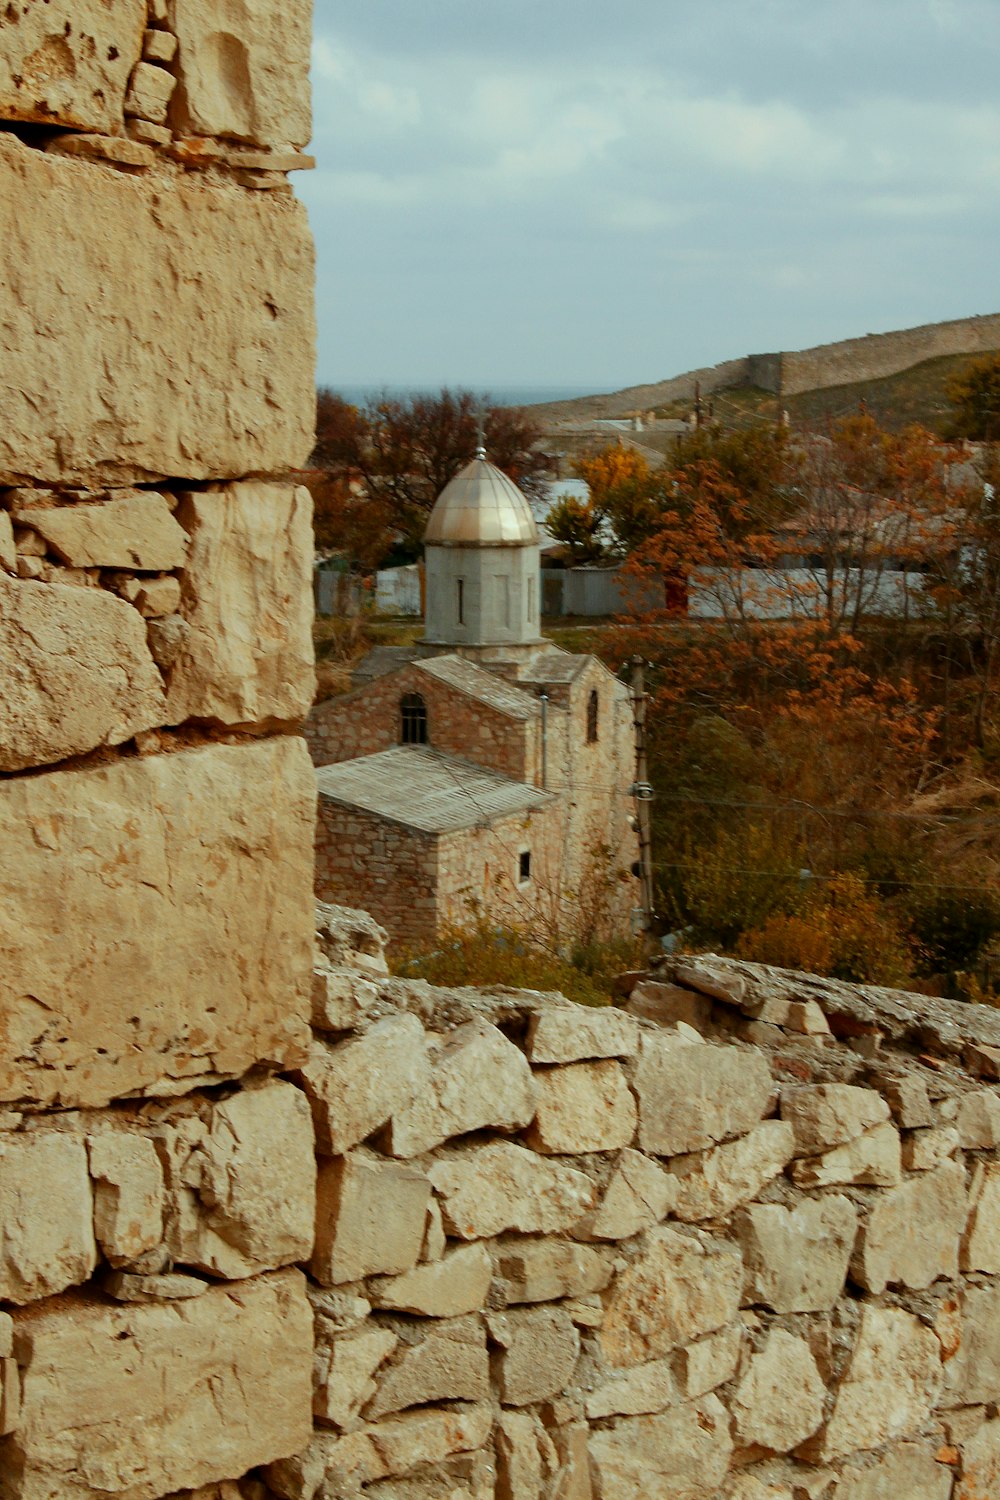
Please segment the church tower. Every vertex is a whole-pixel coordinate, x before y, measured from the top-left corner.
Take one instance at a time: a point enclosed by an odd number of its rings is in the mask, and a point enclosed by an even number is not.
[[[484,449],[478,448],[474,459],[447,484],[434,506],[425,533],[426,602],[424,645],[458,650],[518,646],[538,646],[541,642],[539,623],[539,534],[526,497],[507,475],[487,461]]]

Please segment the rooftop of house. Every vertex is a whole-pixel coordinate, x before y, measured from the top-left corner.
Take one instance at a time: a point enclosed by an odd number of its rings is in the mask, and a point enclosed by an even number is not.
[[[320,797],[426,833],[439,834],[488,825],[508,816],[533,810],[552,802],[554,795],[426,746],[399,746],[389,750],[317,768],[316,777]]]
[[[415,661],[419,670],[453,686],[469,696],[511,717],[527,720],[540,714],[540,705],[536,697],[475,663],[456,654],[447,654]]]

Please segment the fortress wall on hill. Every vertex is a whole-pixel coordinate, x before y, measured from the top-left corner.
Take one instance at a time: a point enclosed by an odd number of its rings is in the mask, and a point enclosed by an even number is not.
[[[806,391],[890,376],[924,360],[942,356],[989,352],[1000,349],[1000,313],[960,319],[882,334],[875,334],[782,355],[781,391],[786,397]]]

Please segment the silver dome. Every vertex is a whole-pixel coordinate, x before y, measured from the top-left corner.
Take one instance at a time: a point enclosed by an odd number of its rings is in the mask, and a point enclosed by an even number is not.
[[[521,546],[539,545],[539,534],[526,497],[508,476],[486,460],[484,452],[480,449],[476,457],[452,479],[439,496],[431,513],[424,537],[425,544],[458,547]]]

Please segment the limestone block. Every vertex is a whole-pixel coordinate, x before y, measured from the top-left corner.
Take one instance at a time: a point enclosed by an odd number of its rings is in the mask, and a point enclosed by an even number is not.
[[[457,1027],[436,1055],[427,1086],[423,1084],[403,1107],[394,1110],[386,1144],[393,1155],[408,1157],[428,1151],[452,1137],[488,1127],[512,1131],[528,1125],[535,1114],[537,1087],[523,1053],[496,1027],[478,1019]]]
[[[736,1437],[743,1446],[781,1453],[788,1452],[816,1432],[823,1419],[826,1389],[808,1345],[805,1341],[781,1329],[773,1329],[760,1352],[753,1355],[730,1403]]]
[[[312,251],[304,209],[289,196],[233,192],[193,174],[139,177],[33,150],[8,133],[0,139],[0,178],[5,239],[0,315],[5,327],[5,377],[9,390],[0,442],[0,484],[29,480],[87,487],[155,481],[165,476],[200,481],[256,472],[271,473],[302,466],[312,446],[314,421]],[[52,276],[51,246],[60,246],[60,276]],[[91,9],[112,14],[99,0],[88,0]]]
[[[958,1131],[953,1126],[913,1130],[902,1137],[901,1157],[904,1168],[913,1171],[930,1171],[954,1157],[961,1145]]]
[[[528,1030],[527,1053],[533,1064],[561,1064],[597,1058],[632,1057],[638,1048],[639,1028],[633,1019],[612,1008],[599,1009],[580,1007],[548,1008],[532,1017]]]
[[[133,72],[123,108],[126,115],[138,117],[156,124],[165,124],[170,101],[176,87],[177,79],[165,69],[146,61],[140,61]]]
[[[964,1166],[951,1161],[933,1171],[912,1178],[876,1199],[862,1227],[851,1265],[851,1278],[871,1292],[880,1293],[890,1284],[924,1289],[941,1276],[954,1277],[958,1271],[959,1239],[966,1222],[967,1210]]]
[[[16,573],[17,565],[17,551],[14,539],[13,527],[9,513],[4,510],[0,510],[0,568],[12,573]]]
[[[854,1140],[891,1117],[889,1106],[880,1095],[871,1090],[838,1083],[829,1083],[783,1090],[780,1104],[781,1117],[790,1123],[794,1132],[796,1156],[819,1155],[831,1148]]]
[[[421,1250],[431,1189],[429,1179],[413,1168],[357,1153],[320,1162],[317,1196],[317,1219],[315,1248],[310,1264],[311,1274],[323,1285],[335,1285],[378,1273],[401,1274],[415,1267]]]
[[[855,1345],[848,1368],[837,1393],[830,1421],[807,1454],[823,1463],[918,1432],[934,1406],[942,1385],[941,1348],[935,1333],[911,1314],[894,1307],[864,1306]]]
[[[602,1240],[625,1240],[663,1220],[676,1200],[678,1189],[677,1179],[664,1171],[640,1152],[625,1148],[618,1159],[598,1207],[573,1227],[573,1235],[581,1239]]]
[[[642,981],[632,989],[628,1003],[628,1011],[632,1015],[664,1024],[681,1021],[699,1031],[705,1031],[712,1023],[712,999],[677,985],[660,983],[655,981]]]
[[[630,1416],[662,1412],[668,1407],[677,1404],[682,1398],[670,1358],[664,1358],[622,1371],[615,1372],[599,1382],[586,1398],[585,1407],[587,1417],[592,1421],[611,1416]]]
[[[797,1184],[804,1187],[822,1187],[841,1184],[863,1184],[882,1187],[896,1186],[901,1180],[901,1153],[899,1132],[890,1123],[882,1123],[851,1141],[814,1157],[801,1158],[793,1163],[790,1173]]]
[[[417,1405],[426,1405],[435,1401],[463,1400],[476,1401],[488,1400],[490,1392],[489,1367],[484,1326],[475,1316],[428,1324],[428,1332],[418,1343],[401,1343],[379,1372],[376,1394],[366,1408],[365,1415],[370,1420]]]
[[[87,1143],[90,1174],[93,1180],[95,1235],[102,1254],[114,1266],[126,1265],[160,1244],[162,1239],[165,1201],[163,1171],[152,1141],[140,1136],[109,1130],[89,1137]]]
[[[144,619],[155,619],[173,615],[179,610],[181,603],[181,586],[179,580],[170,574],[161,577],[144,580],[137,590],[135,604]]]
[[[43,1104],[100,1106],[127,1094],[184,1092],[200,1081],[240,1076],[261,1060],[292,1066],[303,1059],[312,957],[311,904],[315,778],[303,742],[284,737],[240,745],[219,745],[0,782],[0,844],[6,856],[0,876],[0,1017],[0,1102],[28,1098]],[[78,941],[53,944],[52,932],[77,933]]]
[[[871,1466],[845,1466],[830,1500],[949,1500],[952,1484],[952,1471],[948,1466],[936,1461],[933,1448],[915,1443],[901,1443],[881,1454]]]
[[[496,1425],[495,1434],[499,1493],[507,1500],[536,1500],[545,1493],[545,1468],[543,1464],[543,1445],[552,1447],[537,1418],[530,1414],[502,1410]]]
[[[675,1161],[672,1169],[678,1178],[679,1185],[673,1213],[676,1218],[689,1222],[724,1216],[734,1208],[756,1196],[762,1187],[781,1173],[792,1157],[794,1145],[792,1131],[784,1121],[770,1120],[761,1123],[743,1138],[720,1145],[712,1150]]]
[[[681,1395],[693,1400],[734,1377],[739,1364],[744,1338],[743,1324],[736,1322],[692,1343],[677,1351],[671,1358]]]
[[[952,1356],[946,1359],[943,1403],[949,1407],[1000,1401],[1000,1287],[986,1286],[967,1286],[962,1296],[961,1315],[953,1346],[946,1351]]]
[[[49,550],[71,567],[96,567],[158,572],[183,567],[189,540],[161,494],[143,491],[116,492],[105,502],[52,507],[23,507],[16,510],[16,522],[33,530],[46,540]]]
[[[765,1058],[759,1053],[696,1043],[668,1035],[644,1035],[633,1081],[639,1102],[639,1143],[644,1151],[660,1155],[673,1155],[700,1150],[747,1131],[759,1123],[771,1092],[771,1074]]]
[[[148,61],[161,63],[169,65],[176,55],[178,45],[177,38],[172,33],[158,30],[147,29],[144,35],[143,46],[143,58]]]
[[[790,1484],[781,1483],[781,1479],[769,1474],[765,1477],[745,1471],[737,1474],[725,1492],[726,1500],[796,1500],[796,1496]],[[800,1496],[805,1496],[806,1490],[799,1490]]]
[[[609,1365],[620,1367],[645,1362],[733,1321],[738,1311],[742,1281],[742,1261],[738,1251],[729,1243],[683,1234],[668,1228],[650,1231],[645,1252],[618,1276],[606,1299],[605,1321],[599,1337],[602,1353]]]
[[[110,7],[99,0],[48,0],[47,5],[14,5],[5,12],[0,57],[0,118],[111,132],[121,124],[125,92],[132,69],[139,58],[146,21],[146,0],[123,0]]]
[[[20,1420],[21,1398],[21,1388],[20,1373],[16,1360],[10,1357],[0,1358],[0,1436],[6,1436],[15,1430]]]
[[[0,1138],[0,1298],[22,1305],[88,1280],[97,1261],[93,1222],[93,1204],[85,1144],[81,1138],[46,1131],[26,1134],[6,1134]]]
[[[577,1170],[540,1159],[529,1150],[506,1141],[446,1150],[431,1166],[428,1174],[440,1201],[447,1232],[463,1239],[485,1238],[511,1229],[526,1233],[549,1233],[567,1229],[593,1204],[594,1188],[589,1178]]]
[[[635,1133],[637,1114],[636,1104],[619,1063],[611,1059],[539,1069],[535,1073],[538,1095],[537,1115],[525,1139],[537,1150],[546,1154],[578,1154],[607,1151],[629,1146]]]
[[[13,1353],[13,1342],[14,1328],[12,1316],[7,1313],[0,1313],[0,1358],[10,1358]]]
[[[226,137],[266,145],[305,145],[310,138],[309,73],[311,39],[311,4],[306,0],[276,6],[273,0],[245,0],[236,14],[223,0],[168,0],[169,27],[179,39],[178,72],[180,83],[172,119],[177,132]]]
[[[788,1209],[780,1204],[752,1204],[735,1217],[734,1227],[743,1251],[746,1273],[745,1300],[751,1304],[761,1303],[780,1313],[830,1310],[842,1293],[857,1230],[857,1216],[854,1206],[845,1196],[827,1195],[821,1198],[805,1200]]]
[[[318,1352],[313,1401],[313,1413],[319,1420],[344,1428],[355,1425],[362,1407],[376,1393],[377,1385],[373,1377],[378,1368],[397,1346],[398,1338],[392,1331],[375,1326],[365,1326],[352,1335],[336,1338],[329,1347]]]
[[[389,970],[385,955],[388,933],[364,910],[316,901],[315,906],[316,938],[323,957],[333,966],[347,966],[363,972],[371,979],[388,975]]]
[[[883,1091],[895,1121],[901,1128],[913,1129],[929,1127],[935,1125],[935,1115],[924,1080],[913,1074],[885,1080]]]
[[[245,1089],[220,1103],[212,1112],[210,1127],[201,1135],[179,1169],[170,1173],[171,1205],[167,1241],[175,1261],[233,1280],[307,1259],[311,1253],[316,1212],[316,1174],[311,1123],[307,1102],[299,1090],[284,1081],[273,1081],[262,1087]]]
[[[494,1357],[494,1377],[497,1383],[501,1402],[509,1406],[524,1406],[556,1396],[571,1384],[580,1346],[579,1335],[568,1313],[557,1307],[531,1307],[490,1315],[488,1319],[491,1337],[500,1346]]]
[[[964,1271],[979,1271],[994,1275],[1000,1272],[1000,1165],[994,1163],[978,1162],[974,1169],[969,1198],[971,1209],[961,1245],[961,1266]]]
[[[376,1001],[378,992],[375,985],[352,969],[330,965],[322,957],[313,969],[312,1004],[311,1022],[314,1028],[323,1032],[352,1030],[361,1023]]]
[[[410,1100],[414,1090],[427,1082],[426,1052],[423,1027],[416,1015],[404,1014],[378,1022],[365,1034],[333,1046],[318,1041],[313,1044],[309,1061],[298,1076],[312,1107],[318,1151],[328,1155],[340,1155],[367,1138]]]
[[[982,1426],[961,1448],[962,1477],[955,1491],[955,1500],[986,1500],[1000,1492],[1000,1419],[995,1418]]]
[[[492,1262],[487,1248],[479,1243],[459,1247],[433,1263],[421,1265],[399,1276],[374,1278],[369,1284],[369,1292],[375,1307],[426,1317],[449,1318],[480,1310],[484,1306],[493,1276]]]
[[[1000,1094],[993,1088],[984,1087],[969,1092],[962,1098],[955,1123],[963,1147],[967,1149],[993,1149],[1000,1145]]]
[[[162,682],[147,645],[144,623],[135,609],[105,591],[9,578],[0,572],[0,678],[3,682],[4,711],[0,726],[0,772],[46,764],[107,745],[115,745],[164,722],[166,707]]]
[[[188,718],[208,718],[231,724],[301,719],[310,710],[315,690],[312,626],[312,583],[313,549],[310,494],[304,487],[245,481],[216,490],[184,494],[176,514],[190,537],[190,552],[183,576],[181,614],[189,628],[167,678],[168,722],[177,724]]]
[[[17,1337],[24,1361],[22,1417],[17,1430],[0,1449],[0,1490],[20,1500],[94,1500],[111,1495],[146,1500],[183,1488],[206,1484],[296,1451],[305,1445],[310,1429],[311,1319],[300,1272],[286,1271],[241,1284],[235,1292],[223,1286],[191,1301],[125,1307],[85,1298],[45,1305],[17,1316]]]
[[[548,1435],[555,1451],[556,1472],[551,1481],[551,1500],[593,1500],[588,1447],[589,1427],[582,1420],[551,1427]],[[530,1496],[526,1496],[524,1500],[535,1500]]]
[[[102,1290],[109,1296],[120,1302],[133,1303],[144,1303],[183,1300],[204,1295],[209,1288],[209,1283],[197,1277],[177,1272],[167,1272],[155,1274],[134,1274],[123,1271],[116,1271],[102,1279]]]
[[[597,1500],[646,1500],[656,1494],[676,1500],[713,1500],[725,1476],[732,1448],[727,1412],[717,1398],[710,1395],[697,1404],[683,1405],[664,1414],[626,1418],[591,1434],[589,1446]]]
[[[489,1438],[493,1419],[492,1406],[484,1404],[460,1404],[406,1413],[383,1420],[366,1428],[362,1435],[369,1449],[355,1473],[371,1478],[408,1473],[420,1464],[440,1462],[455,1453],[474,1451],[482,1447]],[[339,1478],[335,1456],[327,1474],[335,1481]]]
[[[576,1297],[603,1290],[611,1279],[612,1269],[608,1256],[596,1250],[559,1239],[535,1239],[502,1240],[497,1247],[499,1284],[507,1304],[553,1301],[567,1296]]]

